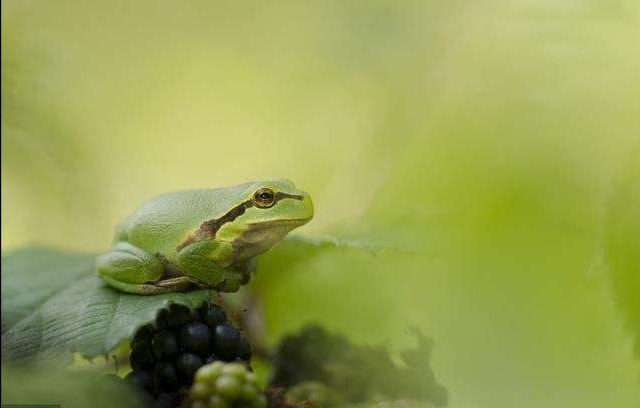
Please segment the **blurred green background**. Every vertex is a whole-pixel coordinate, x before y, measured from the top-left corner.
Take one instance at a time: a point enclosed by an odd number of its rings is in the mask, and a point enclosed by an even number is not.
[[[258,275],[252,285],[263,294],[270,342],[312,320],[363,344],[385,344],[394,350],[412,343],[406,328],[416,326],[435,339],[433,365],[437,378],[449,389],[451,407],[640,407],[640,207],[640,3],[634,0],[402,1],[88,1],[2,1],[2,250],[40,243],[70,250],[103,251],[109,246],[115,224],[146,198],[171,190],[222,186],[257,179],[286,177],[313,194],[317,217],[299,233],[311,236],[332,235],[357,242],[392,248],[374,252],[322,247],[280,273]],[[288,255],[277,249],[262,258],[264,267],[274,271]]]

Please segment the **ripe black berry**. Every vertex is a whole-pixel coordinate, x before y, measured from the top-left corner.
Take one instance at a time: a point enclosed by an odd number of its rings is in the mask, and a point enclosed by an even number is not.
[[[153,372],[149,371],[131,371],[125,378],[125,380],[136,387],[147,391],[152,392],[154,387],[154,383]]]
[[[207,325],[213,329],[217,325],[227,322],[227,316],[225,311],[219,306],[214,304],[210,304],[206,310],[204,318]]]
[[[191,314],[191,310],[186,306],[178,304],[171,304],[169,308],[169,312],[167,315],[167,326],[170,328],[177,328],[181,326],[185,323],[189,321]]]
[[[130,362],[133,369],[137,371],[152,369],[155,363],[152,352],[150,343],[147,341],[141,341],[133,344],[130,354]]]
[[[153,352],[156,358],[162,360],[167,360],[178,354],[179,351],[177,342],[174,334],[167,330],[163,330],[155,335],[152,341],[152,346]]]
[[[154,378],[158,388],[166,390],[175,390],[177,387],[177,375],[173,364],[169,363],[160,363],[156,368],[154,374]]]
[[[172,408],[174,407],[176,403],[176,399],[177,399],[175,394],[165,393],[160,393],[157,398],[153,406],[155,408]]]
[[[212,353],[205,359],[205,364],[208,364],[217,361],[221,360],[220,359],[219,357]]]
[[[137,329],[133,337],[132,336],[131,344],[133,344],[141,341],[150,340],[154,333],[155,333],[155,329],[152,324],[146,324]]]
[[[166,329],[169,325],[168,321],[169,313],[168,309],[162,309],[160,310],[159,310],[156,317],[155,326],[156,326],[158,330]]]
[[[205,355],[211,351],[211,333],[209,328],[204,324],[200,322],[189,322],[180,329],[179,338],[180,344],[186,351],[200,355]]]
[[[235,357],[236,354],[240,345],[240,334],[236,328],[228,324],[222,324],[215,327],[214,340],[216,352],[223,358],[228,359]]]
[[[176,369],[178,377],[181,382],[185,384],[190,384],[193,380],[193,376],[198,369],[205,363],[199,356],[191,353],[182,353],[177,357],[176,362]]]

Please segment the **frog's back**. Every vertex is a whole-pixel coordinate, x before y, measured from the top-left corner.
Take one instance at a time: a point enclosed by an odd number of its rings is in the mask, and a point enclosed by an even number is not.
[[[119,242],[128,242],[153,254],[159,253],[167,257],[171,258],[175,255],[177,246],[193,231],[198,228],[203,221],[220,217],[226,213],[246,192],[248,184],[233,187],[220,189],[196,190],[184,191],[164,194],[151,199],[144,203],[132,214],[121,223],[116,233],[115,240]]]

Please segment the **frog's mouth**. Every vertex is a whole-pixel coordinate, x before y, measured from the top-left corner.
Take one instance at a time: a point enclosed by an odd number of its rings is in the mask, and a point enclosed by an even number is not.
[[[287,233],[296,228],[307,223],[310,219],[295,219],[291,220],[278,220],[249,224],[248,227],[232,244],[236,252],[236,260],[250,258],[266,252],[278,243]]]
[[[303,218],[299,219],[275,220],[248,224],[248,228],[242,233],[240,239],[246,242],[255,242],[260,240],[269,239],[270,236],[274,236],[280,239],[290,231],[309,222],[310,218]]]

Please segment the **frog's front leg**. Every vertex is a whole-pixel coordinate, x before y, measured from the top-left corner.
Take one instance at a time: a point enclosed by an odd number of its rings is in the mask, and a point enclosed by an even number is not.
[[[194,278],[210,287],[219,291],[228,292],[234,292],[238,290],[241,285],[247,282],[245,275],[242,271],[237,270],[221,261],[232,258],[234,251],[232,244],[227,242],[201,241],[189,245],[180,250],[177,259],[177,265],[179,270],[187,276]]]
[[[99,256],[96,261],[96,272],[111,286],[125,292],[137,294],[156,294],[184,290],[193,285],[193,281],[187,277],[182,277],[162,279],[166,271],[165,267],[157,257],[135,246],[125,242],[121,242],[116,244],[109,253]]]

